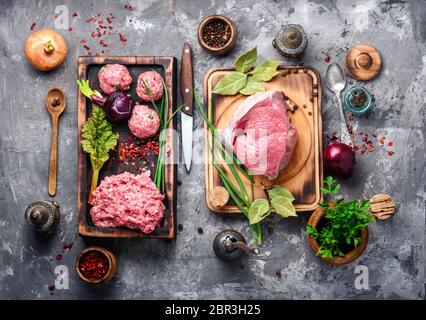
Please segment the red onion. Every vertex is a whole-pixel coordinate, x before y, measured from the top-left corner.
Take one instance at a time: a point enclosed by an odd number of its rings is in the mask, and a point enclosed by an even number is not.
[[[119,91],[117,91],[110,94],[107,98],[104,104],[104,109],[109,120],[113,122],[118,122],[122,121],[127,120],[131,117],[132,109],[132,100],[130,96],[126,93]]]
[[[325,169],[335,176],[345,179],[351,177],[354,165],[355,154],[351,147],[343,143],[339,142],[335,142],[328,145],[325,150],[324,155],[324,163]]]

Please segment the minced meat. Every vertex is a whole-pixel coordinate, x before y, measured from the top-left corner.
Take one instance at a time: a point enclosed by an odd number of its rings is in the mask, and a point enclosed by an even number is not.
[[[165,211],[165,207],[163,203],[164,197],[157,188],[147,172],[136,175],[126,172],[118,175],[106,177],[93,193],[92,208],[90,212],[93,223],[99,227],[125,227],[140,230],[147,234],[155,230],[160,224],[164,216]]]

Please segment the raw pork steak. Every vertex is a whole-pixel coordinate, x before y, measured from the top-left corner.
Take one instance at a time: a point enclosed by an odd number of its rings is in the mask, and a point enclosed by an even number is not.
[[[246,167],[251,175],[265,175],[271,180],[276,178],[281,170],[287,165],[295,148],[297,137],[295,129],[289,121],[287,117],[287,103],[285,102],[283,93],[278,91],[268,91],[255,94],[247,98],[235,111],[232,119],[223,133],[223,137],[226,147],[233,151],[237,157]]]

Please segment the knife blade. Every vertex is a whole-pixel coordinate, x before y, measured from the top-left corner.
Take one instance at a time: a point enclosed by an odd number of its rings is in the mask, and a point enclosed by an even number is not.
[[[193,124],[193,80],[192,57],[192,50],[189,44],[185,42],[183,48],[181,61],[180,80],[181,93],[183,102],[185,105],[181,111],[181,125],[182,143],[184,160],[187,171],[190,172],[192,157]]]

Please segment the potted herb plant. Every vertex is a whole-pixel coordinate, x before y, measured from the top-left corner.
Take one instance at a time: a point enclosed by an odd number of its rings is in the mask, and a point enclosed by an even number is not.
[[[342,265],[350,263],[360,257],[366,248],[368,240],[368,224],[375,220],[369,209],[371,203],[367,200],[358,200],[346,201],[342,198],[335,198],[340,189],[340,185],[331,177],[327,177],[324,182],[324,186],[321,190],[330,197],[329,201],[325,201],[321,203],[319,208],[315,210],[308,221],[307,230],[307,236],[309,245],[316,255],[328,263],[336,265]]]

